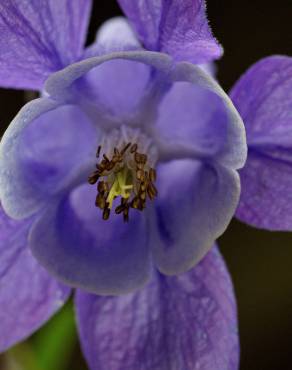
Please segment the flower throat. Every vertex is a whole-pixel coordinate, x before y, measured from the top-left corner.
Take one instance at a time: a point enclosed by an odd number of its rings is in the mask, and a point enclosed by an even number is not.
[[[145,210],[147,198],[152,201],[157,195],[157,191],[154,183],[156,179],[156,172],[152,166],[153,158],[150,150],[150,156],[138,150],[140,148],[146,150],[145,145],[140,145],[139,142],[125,142],[125,140],[112,140],[116,145],[108,149],[108,140],[104,142],[106,153],[103,149],[103,145],[99,145],[97,150],[96,157],[100,160],[96,165],[96,170],[89,176],[88,181],[92,185],[97,184],[97,193],[95,205],[103,211],[102,216],[104,220],[108,220],[115,202],[115,213],[123,215],[124,222],[128,222],[130,208],[141,211]],[[120,198],[120,204],[116,203],[116,198]]]

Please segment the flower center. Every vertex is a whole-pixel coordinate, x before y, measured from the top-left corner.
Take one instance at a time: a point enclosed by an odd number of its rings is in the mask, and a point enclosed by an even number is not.
[[[122,214],[125,222],[129,221],[129,212],[130,208],[141,211],[145,210],[147,199],[153,200],[157,195],[157,190],[154,184],[156,177],[156,171],[154,167],[157,159],[157,152],[150,139],[139,130],[122,126],[121,129],[116,129],[104,137],[97,150],[96,156],[99,160],[96,166],[96,170],[89,176],[88,181],[92,185],[97,184],[97,195],[95,205],[103,211],[103,220],[109,219],[111,211],[114,205],[116,214]],[[120,203],[116,204],[116,198],[119,198]]]

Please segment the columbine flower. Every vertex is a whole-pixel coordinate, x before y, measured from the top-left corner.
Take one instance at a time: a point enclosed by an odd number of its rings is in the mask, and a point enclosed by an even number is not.
[[[82,346],[91,369],[184,369],[188,368],[213,369],[235,369],[237,365],[237,343],[235,306],[228,274],[215,248],[194,269],[179,277],[173,276],[188,270],[200,261],[229,223],[238,202],[240,186],[237,170],[243,165],[246,152],[245,137],[241,119],[228,97],[210,75],[200,67],[178,60],[187,60],[197,63],[207,62],[220,55],[221,49],[210,33],[205,16],[204,1],[198,1],[148,2],[120,1],[134,28],[121,19],[111,21],[100,29],[95,45],[82,51],[90,2],[84,0],[31,2],[6,0],[0,4],[1,53],[0,58],[0,81],[2,86],[40,89],[43,97],[26,105],[11,124],[2,139],[0,151],[0,196],[4,211],[1,215],[2,237],[0,247],[1,259],[0,316],[2,337],[0,347],[4,349],[26,336],[61,306],[68,296],[70,287],[79,288],[76,300]],[[130,294],[120,297],[99,297],[91,293],[106,295]],[[145,51],[135,36],[135,30],[144,47],[154,51]]]
[[[247,132],[247,138],[249,150],[248,160],[245,167],[241,172],[242,190],[240,203],[236,215],[239,219],[254,226],[271,230],[292,230],[292,214],[290,189],[292,185],[291,168],[292,158],[291,154],[292,100],[292,58],[284,56],[273,56],[264,59],[254,65],[242,77],[231,91],[231,97],[236,105],[244,120]]]

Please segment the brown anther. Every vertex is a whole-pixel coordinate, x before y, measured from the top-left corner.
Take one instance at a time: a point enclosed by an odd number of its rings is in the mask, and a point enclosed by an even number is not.
[[[123,212],[123,217],[125,222],[128,222],[129,220],[129,207],[126,207]]]
[[[144,164],[142,163],[137,163],[136,165],[137,169],[143,170],[144,168]]]
[[[99,193],[104,193],[109,191],[108,183],[104,181],[100,181],[98,184],[97,188]]]
[[[137,152],[136,151],[138,147],[139,146],[135,143],[136,144],[133,144],[130,150],[130,154],[131,153]]]
[[[105,164],[109,162],[110,162],[110,161],[106,155],[107,154],[103,154],[103,157],[105,161]],[[102,162],[103,162],[103,161],[102,160]]]
[[[155,194],[152,192],[151,188],[148,187],[147,189],[147,193],[151,201],[152,200],[155,198]]]
[[[146,154],[141,154],[140,157],[141,155],[140,159],[141,157],[140,161],[141,163],[146,164],[148,158]]]
[[[121,204],[120,205],[116,207],[115,212],[117,214],[119,214],[123,212],[126,207],[125,205]]]
[[[140,190],[142,191],[146,191],[147,187],[147,186],[146,182],[142,182],[140,186]]]
[[[152,168],[150,168],[149,174],[149,178],[151,182],[155,182],[156,180],[156,170]]]
[[[139,195],[140,199],[144,201],[145,199],[146,201],[146,192],[141,192]]]
[[[135,152],[134,157],[136,163],[142,163],[141,158],[141,154],[137,152]]]
[[[119,160],[120,158],[118,157],[120,156],[114,155],[112,159],[112,161],[115,165]]]
[[[99,193],[96,198],[96,200],[95,205],[101,209],[105,209],[106,205],[106,200],[101,193]]]
[[[105,208],[103,211],[103,220],[108,220],[110,215],[110,209],[109,208]]]
[[[126,198],[122,198],[121,200],[121,204],[124,205],[126,205],[128,203],[128,199]]]
[[[105,169],[105,168],[104,164],[100,163],[101,164],[97,164],[96,167],[100,175]]]
[[[97,149],[96,156],[96,158],[98,158],[100,154],[101,149],[101,145],[99,145]]]
[[[147,189],[147,193],[150,199],[152,200],[157,196],[158,192],[156,188],[152,182],[149,182]]]
[[[136,196],[132,201],[131,203],[131,207],[135,209],[141,209],[142,203],[140,198]]]
[[[115,166],[115,163],[112,161],[111,161],[107,164],[106,169],[107,171],[111,171]]]
[[[137,170],[136,175],[137,180],[142,181],[144,181],[145,176],[144,175],[144,171],[142,170]]]
[[[123,155],[128,149],[131,145],[131,143],[129,143],[122,149],[121,154]]]
[[[158,192],[155,186],[152,182],[149,182],[148,187],[149,188],[150,188],[152,192],[153,192],[155,196],[157,196]]]
[[[98,181],[99,177],[99,173],[96,171],[92,173],[88,178],[88,180],[89,184],[93,185],[94,184]]]
[[[147,160],[147,155],[136,152],[135,153],[134,158],[136,163],[146,164]]]

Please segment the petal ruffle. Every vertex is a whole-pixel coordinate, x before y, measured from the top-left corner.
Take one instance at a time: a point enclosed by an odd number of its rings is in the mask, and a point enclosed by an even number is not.
[[[175,0],[171,1],[155,0],[144,0],[140,1],[134,0],[118,0],[123,10],[133,25],[135,29],[146,49],[165,52],[171,55],[177,60],[189,61],[196,64],[203,63],[219,58],[223,52],[221,47],[212,35],[206,16],[206,6],[204,0]]]
[[[91,0],[1,0],[0,7],[0,79],[0,86],[5,87],[41,90],[44,82],[50,73],[60,69],[78,59],[81,55],[85,40],[91,7]]]
[[[84,181],[87,177],[94,165],[94,160],[98,139],[98,135],[96,130],[85,115],[77,106],[69,105],[61,105],[49,99],[38,99],[28,104],[20,111],[3,136],[0,146],[0,196],[5,211],[13,218],[24,218],[32,214],[48,202],[49,198],[55,196],[80,178]]]
[[[217,249],[213,249],[194,269],[187,273],[178,277],[166,277],[155,273],[149,284],[143,289],[136,293],[120,297],[99,297],[78,291],[76,300],[79,331],[83,350],[91,370],[184,370],[188,369],[213,370],[237,370],[239,356],[236,311],[236,305],[231,281],[224,263]]]
[[[150,268],[149,237],[146,233],[146,221],[144,215],[136,214],[131,217],[129,223],[125,224],[121,218],[113,214],[107,222],[103,221],[100,210],[95,207],[96,188],[86,184],[74,190],[71,195],[58,205],[48,208],[33,227],[30,237],[30,244],[34,255],[46,269],[61,280],[72,285],[100,295],[123,294],[136,289],[144,285],[148,279]]]
[[[167,160],[171,157],[181,157],[215,156],[216,160],[229,167],[236,168],[242,167],[246,158],[246,146],[244,126],[240,117],[229,98],[211,76],[199,67],[186,63],[179,63],[174,66],[173,61],[166,54],[143,51],[130,51],[128,52],[118,52],[100,57],[90,58],[70,66],[61,71],[56,73],[49,78],[46,85],[47,92],[54,98],[69,102],[80,102],[86,110],[99,116],[103,115],[103,121],[98,122],[108,129],[112,125],[117,126],[124,122],[137,126],[144,126],[145,131],[157,141],[157,145],[161,148],[161,153],[162,160]],[[185,126],[179,135],[177,128],[182,120]],[[195,117],[189,117],[187,112],[190,108]],[[96,111],[97,102],[102,102],[99,106],[99,111]],[[173,116],[166,113],[172,108]],[[185,88],[183,91],[179,88],[183,84]],[[209,106],[211,96],[213,107]],[[158,126],[153,127],[158,119]],[[195,148],[198,141],[200,148]],[[194,103],[199,99],[199,105]],[[195,109],[196,105],[201,109]]]
[[[168,152],[175,151],[177,147],[186,152],[194,152],[193,157],[205,157],[212,158],[226,166],[234,168],[239,168],[244,165],[246,158],[246,144],[244,126],[241,118],[229,98],[215,80],[207,73],[200,68],[186,63],[179,63],[172,71],[169,78],[173,82],[172,86],[164,96],[159,106],[157,120],[157,128],[158,132],[155,136],[160,137],[160,144],[162,152],[162,156],[168,156]],[[180,158],[179,149],[176,156]]]
[[[231,93],[231,97],[245,122],[249,152],[247,163],[240,173],[242,184],[242,191],[239,206],[236,214],[239,219],[254,226],[271,230],[292,230],[292,198],[290,189],[292,185],[292,64],[292,57],[274,56],[262,60],[249,69],[242,77],[234,87]]]
[[[95,115],[94,119],[99,118],[98,124],[107,128],[119,126],[123,123],[134,125],[141,125],[141,121],[146,122],[149,115],[147,103],[149,100],[153,101],[163,87],[156,85],[153,89],[153,83],[156,81],[155,76],[160,73],[168,74],[173,64],[171,58],[165,54],[159,53],[140,51],[129,51],[127,52],[117,52],[97,57],[93,57],[74,64],[54,74],[47,80],[45,88],[48,93],[55,99],[68,102],[78,102],[90,115]]]
[[[68,297],[70,290],[49,276],[45,270],[41,267],[31,254],[27,246],[28,231],[32,221],[16,221],[12,220],[5,215],[2,209],[0,209],[0,320],[0,326],[1,330],[0,343],[0,351],[3,351],[31,334],[49,319],[64,303]]]
[[[159,190],[158,198],[155,203],[156,208],[159,239],[152,243],[152,250],[154,254],[154,260],[159,270],[166,275],[174,275],[186,271],[199,262],[212,246],[214,242],[225,230],[234,214],[239,199],[240,189],[239,175],[236,171],[217,165],[190,160],[180,160],[161,165],[158,169],[158,181],[157,186]]]

